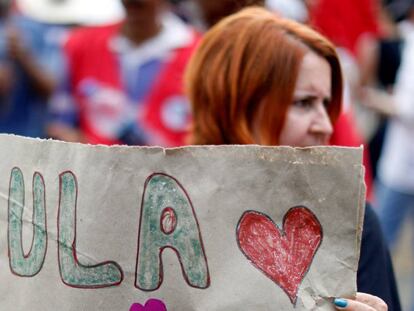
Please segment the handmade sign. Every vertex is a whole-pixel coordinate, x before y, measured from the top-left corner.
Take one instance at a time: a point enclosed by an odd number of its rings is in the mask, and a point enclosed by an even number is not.
[[[0,270],[0,309],[17,311],[114,310],[146,311],[333,310],[332,297],[354,295],[355,291],[364,201],[362,149],[324,147],[297,149],[285,147],[233,146],[188,147],[175,149],[91,146],[0,135]]]

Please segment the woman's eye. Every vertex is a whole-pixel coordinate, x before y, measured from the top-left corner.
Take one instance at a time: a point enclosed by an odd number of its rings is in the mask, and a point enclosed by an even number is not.
[[[326,98],[323,102],[323,104],[326,110],[328,110],[328,109],[330,105],[331,101],[327,99]]]
[[[308,109],[312,108],[313,104],[313,100],[310,98],[307,98],[303,99],[295,100],[293,103],[294,106],[298,108]]]

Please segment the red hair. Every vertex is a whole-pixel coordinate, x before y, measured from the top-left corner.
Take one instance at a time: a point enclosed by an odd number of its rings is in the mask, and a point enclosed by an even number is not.
[[[277,145],[280,133],[283,127],[286,113],[293,100],[293,94],[302,58],[308,51],[312,51],[327,60],[331,67],[332,79],[332,100],[328,108],[328,114],[332,122],[339,116],[342,96],[342,77],[338,57],[332,44],[322,36],[308,27],[290,20],[282,19],[267,10],[259,8],[248,8],[224,19],[206,33],[188,66],[186,74],[186,87],[193,111],[193,121],[191,143],[196,144],[249,144],[258,143],[266,145]],[[258,132],[252,126],[260,114]]]

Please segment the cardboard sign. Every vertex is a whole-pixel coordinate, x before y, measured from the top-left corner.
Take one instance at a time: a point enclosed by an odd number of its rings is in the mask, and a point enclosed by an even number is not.
[[[250,146],[189,147],[176,149],[91,146],[0,135],[0,205],[0,310],[62,311],[67,310],[197,311],[284,310],[333,310],[332,297],[354,295],[361,234],[364,197],[362,149],[323,147],[302,149]]]

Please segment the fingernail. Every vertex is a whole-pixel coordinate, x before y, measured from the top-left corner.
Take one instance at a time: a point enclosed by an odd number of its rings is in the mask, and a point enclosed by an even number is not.
[[[346,308],[348,304],[347,300],[342,298],[335,298],[334,302],[335,306],[339,307],[340,308]]]

